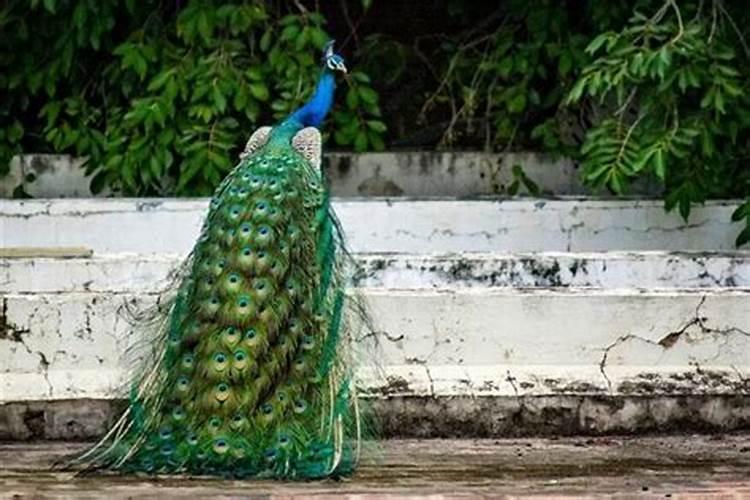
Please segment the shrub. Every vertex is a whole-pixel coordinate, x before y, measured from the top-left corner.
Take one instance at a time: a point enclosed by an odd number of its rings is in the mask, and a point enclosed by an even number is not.
[[[122,0],[73,1],[57,0],[10,0],[0,12],[0,116],[10,124],[0,128],[0,167],[5,169],[11,156],[24,150],[66,152],[88,157],[87,169],[94,174],[92,187],[95,192],[106,186],[123,195],[208,195],[233,166],[239,148],[257,126],[278,120],[304,101],[314,85],[319,66],[317,54],[328,39],[323,16],[286,2],[194,0],[169,2]],[[383,148],[384,125],[379,119],[378,95],[370,88],[368,75],[358,71],[351,75],[345,106],[336,110],[336,121],[347,125],[335,139],[359,150]]]

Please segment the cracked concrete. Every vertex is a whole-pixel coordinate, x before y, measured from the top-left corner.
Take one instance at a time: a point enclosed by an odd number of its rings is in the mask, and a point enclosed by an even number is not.
[[[696,306],[692,317],[686,320],[683,325],[676,330],[667,333],[657,340],[629,333],[621,336],[604,348],[599,363],[599,368],[611,392],[613,385],[607,374],[607,363],[611,351],[631,341],[636,341],[660,347],[664,350],[672,349],[685,336],[692,336],[688,342],[696,342],[699,336],[703,335],[722,336],[724,345],[729,342],[728,337],[735,334],[750,337],[750,332],[736,326],[730,326],[723,328],[714,328],[707,325],[708,317],[700,313],[707,299],[707,295],[702,295]],[[698,331],[691,335],[692,327],[698,327]],[[744,385],[745,381],[740,372],[736,370]],[[716,358],[707,358],[712,362]],[[695,360],[693,364],[700,365]]]
[[[561,394],[680,393],[707,391],[725,393],[747,389],[750,318],[743,313],[750,291],[644,291],[566,289],[562,291],[457,288],[452,290],[387,290],[366,288],[358,292],[369,303],[375,319],[375,333],[360,339],[366,359],[373,359],[391,375],[407,370],[403,377],[417,396],[443,397],[457,395],[498,396]],[[125,306],[135,300],[136,309],[154,305],[157,295],[142,294],[73,292],[67,293],[5,295],[7,321],[28,332],[22,336],[23,344],[7,339],[0,341],[0,356],[5,362],[1,381],[5,400],[63,397],[111,397],[125,374],[123,354],[137,339]],[[714,377],[715,385],[706,386],[696,380],[674,381],[672,375],[693,372],[696,365]],[[34,375],[39,375],[39,390],[27,387]],[[372,376],[368,383],[374,387],[382,385]],[[516,380],[513,387],[507,383],[508,373]],[[484,389],[489,384],[498,389],[492,393]],[[556,332],[550,336],[540,337],[540,332]],[[652,373],[651,381],[641,378]]]
[[[746,254],[729,250],[736,228],[728,222],[733,202],[712,202],[700,208],[689,226],[665,213],[657,202],[565,200],[523,201],[390,200],[336,201],[344,225],[351,228],[355,246],[380,253],[357,256],[362,267],[356,281],[375,318],[374,333],[359,339],[362,346],[374,344],[372,353],[363,348],[362,391],[382,418],[385,430],[423,436],[464,435],[642,432],[675,429],[693,424],[697,430],[735,429],[748,427],[750,327],[750,260]],[[89,200],[85,201],[0,202],[0,236],[11,245],[87,245],[95,252],[91,258],[0,260],[3,305],[0,326],[0,423],[11,420],[18,435],[64,436],[76,429],[88,437],[105,423],[101,412],[65,419],[59,402],[94,402],[92,408],[114,408],[129,372],[127,354],[142,332],[134,332],[132,310],[154,305],[174,266],[192,243],[205,207],[205,201]],[[606,248],[656,248],[661,251],[581,252]],[[706,241],[727,251],[703,252]],[[112,250],[151,253],[101,255]],[[459,249],[460,255],[428,255]],[[390,255],[392,250],[409,250],[407,255]],[[120,238],[124,230],[134,238]]]
[[[710,201],[692,211],[690,223],[685,224],[677,214],[665,213],[661,201],[549,199],[540,209],[536,200],[521,200],[379,199],[334,199],[334,206],[344,227],[352,250],[356,252],[491,252],[501,248],[509,252],[558,251],[645,250],[705,251],[732,250],[741,224],[731,222],[731,214],[739,203],[734,201]],[[0,201],[0,236],[6,246],[84,246],[98,253],[136,252],[186,254],[196,239],[208,203],[204,200],[166,200],[146,210],[141,209],[148,200],[96,199],[92,200],[48,200]],[[95,233],[89,230],[94,223],[98,229]],[[659,231],[661,237],[655,238],[651,233]],[[124,231],[132,237],[120,238]]]

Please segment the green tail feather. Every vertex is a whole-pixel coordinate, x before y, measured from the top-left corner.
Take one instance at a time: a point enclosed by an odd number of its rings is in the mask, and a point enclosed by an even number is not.
[[[154,354],[149,370],[132,389],[129,408],[107,437],[80,459],[91,466],[130,472],[211,474],[233,477],[313,478],[350,473],[357,462],[361,427],[347,354],[347,321],[343,318],[344,284],[341,259],[342,238],[318,172],[287,143],[273,142],[241,162],[217,190],[165,326],[153,346]]]

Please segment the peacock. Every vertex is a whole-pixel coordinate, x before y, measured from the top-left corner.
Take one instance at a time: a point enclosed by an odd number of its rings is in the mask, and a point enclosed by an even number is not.
[[[354,470],[361,452],[362,426],[348,348],[350,323],[345,285],[346,248],[321,175],[321,135],[318,129],[332,105],[337,73],[346,73],[344,59],[334,52],[330,41],[324,52],[320,77],[310,100],[273,127],[259,128],[250,138],[237,166],[227,176],[213,194],[199,237],[190,254],[161,327],[148,342],[150,353],[130,392],[127,409],[105,437],[76,459],[90,468],[132,473],[210,475],[239,478],[307,479],[346,475]]]

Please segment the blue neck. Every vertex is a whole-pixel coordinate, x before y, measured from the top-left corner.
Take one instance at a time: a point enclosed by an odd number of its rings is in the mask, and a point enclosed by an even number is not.
[[[335,86],[335,81],[334,74],[325,68],[317,84],[315,92],[308,102],[290,115],[289,119],[299,122],[304,127],[312,126],[318,128],[325,118],[332,105]]]

